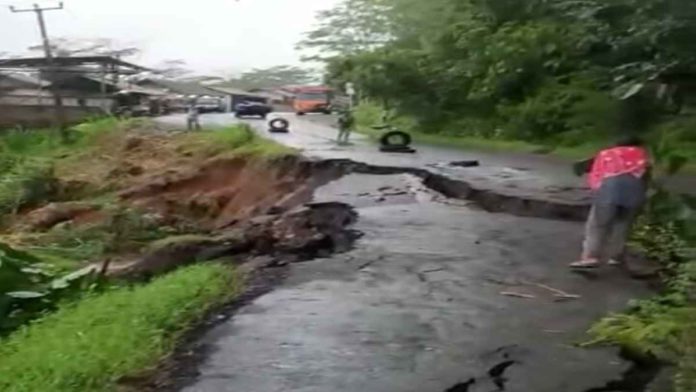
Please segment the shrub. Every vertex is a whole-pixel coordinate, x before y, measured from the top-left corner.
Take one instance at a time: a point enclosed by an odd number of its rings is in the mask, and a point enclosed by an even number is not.
[[[12,167],[0,177],[0,213],[4,214],[14,212],[18,209],[25,206],[37,205],[41,202],[50,200],[57,192],[57,180],[54,175],[52,163],[44,159],[25,159],[19,163],[15,162]]]

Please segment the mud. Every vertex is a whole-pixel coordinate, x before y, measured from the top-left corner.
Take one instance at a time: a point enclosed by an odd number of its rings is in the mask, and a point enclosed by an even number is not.
[[[322,170],[311,163],[300,158],[290,156],[270,161],[239,158],[216,158],[196,167],[156,174],[142,179],[139,183],[120,193],[121,198],[138,206],[153,210],[174,220],[192,221],[204,228],[214,230],[229,227],[259,215],[274,211],[283,211],[309,201],[314,188],[341,174]]]
[[[23,219],[22,226],[28,230],[46,230],[51,228],[60,223],[65,222],[83,219],[83,221],[85,216],[92,215],[99,209],[99,206],[90,203],[76,202],[67,202],[63,203],[50,203],[45,206],[32,211]]]
[[[125,266],[121,266],[109,274],[114,277],[132,280],[146,280],[173,270],[187,264],[231,256],[236,264],[243,264],[259,256],[264,256],[270,259],[263,267],[283,265],[329,255],[334,253],[347,251],[359,235],[349,228],[358,218],[352,207],[342,203],[310,203],[280,214],[258,216],[236,227],[211,236],[187,235],[171,237],[154,243],[142,257]]]

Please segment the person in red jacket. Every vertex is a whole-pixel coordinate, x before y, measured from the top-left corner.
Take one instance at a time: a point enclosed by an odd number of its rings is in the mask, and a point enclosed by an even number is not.
[[[585,227],[585,237],[581,259],[571,264],[572,268],[593,268],[600,265],[600,260],[606,259],[610,265],[622,264],[628,238],[633,224],[646,200],[647,192],[647,180],[650,164],[649,156],[640,139],[635,137],[629,137],[613,147],[602,150],[594,158],[587,182],[593,193],[594,201]]]

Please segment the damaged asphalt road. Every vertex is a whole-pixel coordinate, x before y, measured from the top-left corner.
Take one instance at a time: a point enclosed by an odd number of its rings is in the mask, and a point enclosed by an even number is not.
[[[593,321],[610,311],[624,309],[629,300],[649,294],[645,283],[629,279],[622,271],[606,268],[593,277],[571,273],[565,265],[577,255],[582,229],[582,223],[491,213],[468,203],[448,203],[415,187],[412,175],[349,174],[316,190],[316,202],[338,201],[354,205],[359,216],[354,228],[364,234],[350,251],[289,266],[288,277],[276,289],[250,302],[229,319],[201,337],[199,343],[207,348],[208,355],[199,366],[197,376],[180,380],[181,390],[192,392],[269,392],[276,391],[323,392],[481,392],[504,391],[533,392],[584,392],[618,378],[630,365],[610,349],[580,349],[573,345],[586,339],[585,332]],[[557,289],[574,297],[559,298]]]

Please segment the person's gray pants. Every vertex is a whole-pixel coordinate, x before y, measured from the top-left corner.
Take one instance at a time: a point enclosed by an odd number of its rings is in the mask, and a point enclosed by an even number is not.
[[[188,119],[187,117],[187,129],[190,130],[200,130],[201,128],[198,118],[189,117]]]
[[[341,128],[339,131],[337,141],[340,143],[348,143],[350,137],[351,131],[351,129],[346,129]]]
[[[624,207],[612,204],[594,204],[590,212],[586,225],[584,247],[583,254],[584,258],[595,258],[600,259],[604,257],[618,261],[622,261],[625,252],[626,244],[630,234],[631,229],[640,209]]]

